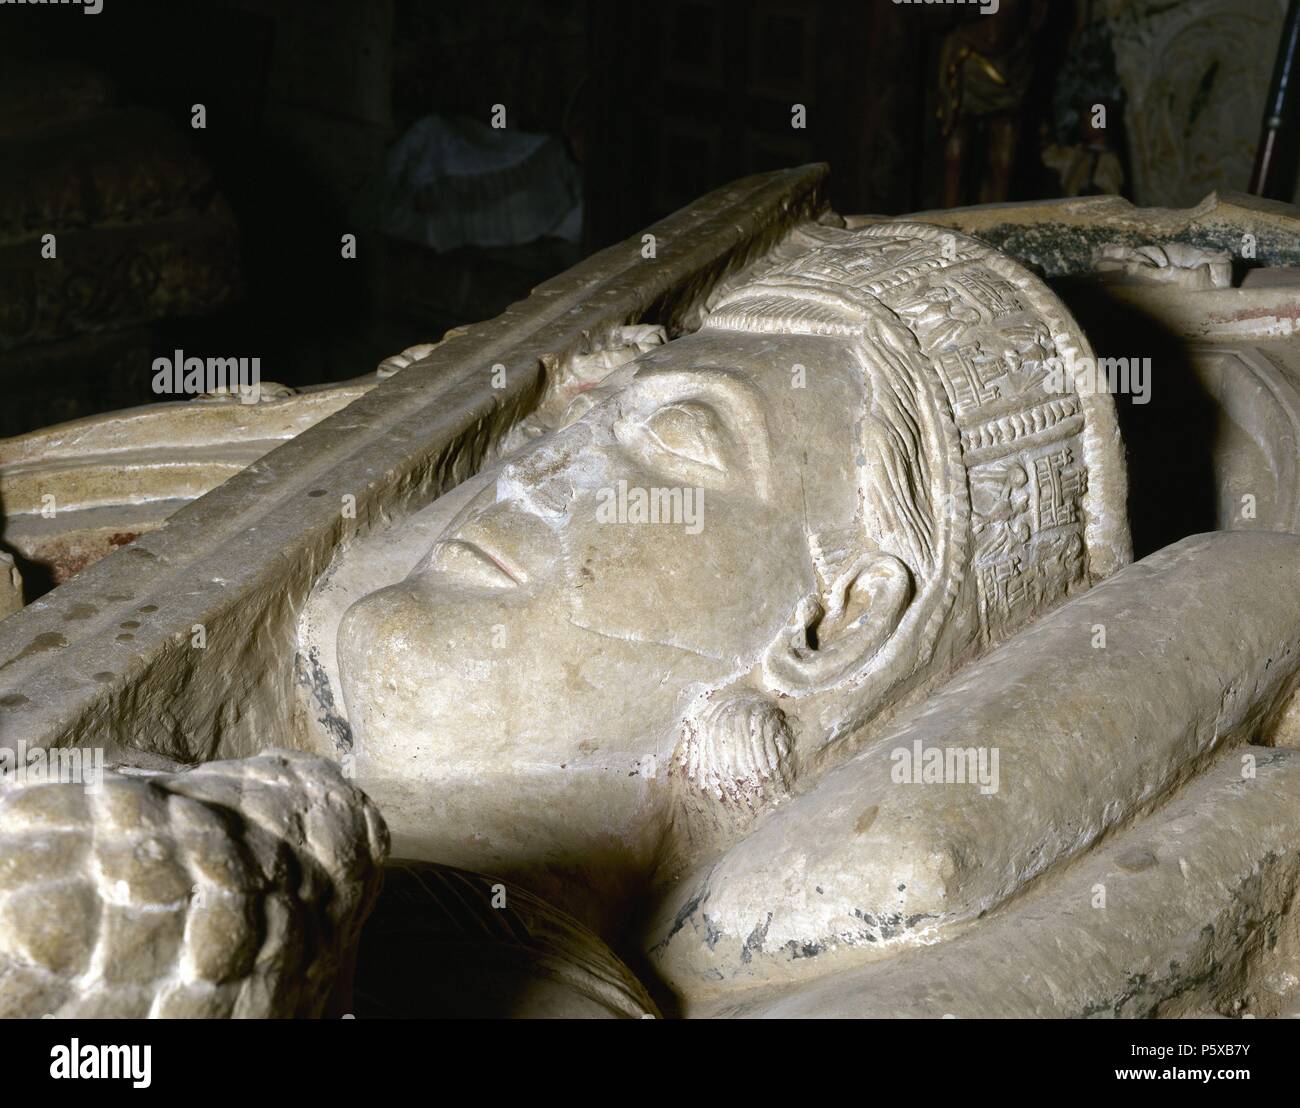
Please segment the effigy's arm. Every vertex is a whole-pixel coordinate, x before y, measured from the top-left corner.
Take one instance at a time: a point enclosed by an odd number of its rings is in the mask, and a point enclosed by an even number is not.
[[[992,652],[888,733],[787,803],[718,861],[677,884],[644,942],[667,983],[691,999],[729,986],[804,981],[945,940],[1174,796],[1230,747],[1256,741],[1272,720],[1282,719],[1300,674],[1300,536],[1220,532],[1189,538],[1124,569]]]

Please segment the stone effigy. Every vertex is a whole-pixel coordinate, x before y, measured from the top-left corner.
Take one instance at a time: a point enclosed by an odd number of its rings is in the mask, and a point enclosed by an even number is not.
[[[699,330],[650,350],[574,397],[559,425],[475,479],[482,485],[403,581],[356,599],[337,627],[337,662],[359,783],[387,805],[398,834],[421,835],[422,851],[453,864],[553,883],[558,872],[602,905],[647,883],[658,857],[704,853],[847,754],[871,722],[923,694],[990,644],[1128,560],[1121,454],[1109,395],[1075,392],[1063,369],[1089,356],[1086,341],[1035,278],[970,239],[904,224],[853,232],[824,228],[798,233],[734,287],[718,291]],[[585,915],[561,879],[547,893]],[[646,497],[643,517],[626,503],[629,489]]]
[[[722,985],[808,981],[946,941],[965,932],[983,916],[1176,790],[1220,751],[1255,736],[1261,721],[1277,717],[1294,695],[1300,631],[1289,605],[1269,607],[1259,596],[1293,593],[1300,581],[1300,542],[1289,536],[1220,536],[1185,541],[1125,570],[1061,608],[974,665],[815,788],[796,798],[723,859],[696,867],[667,900],[649,934],[657,969],[689,1000],[712,999]],[[1140,605],[1152,613],[1139,624],[1116,617]],[[1195,645],[1195,659],[1167,655],[1177,643]],[[1134,673],[1158,680],[1153,688],[1135,684]]]
[[[277,399],[249,414],[191,417],[220,442],[218,419],[253,419],[287,441],[0,627],[0,743],[103,751],[142,770],[112,785],[146,807],[209,799],[204,780],[282,780],[274,811],[310,811],[322,788],[339,820],[319,872],[350,891],[307,995],[278,993],[274,942],[205,992],[195,1014],[315,1014],[347,1004],[348,969],[386,844],[376,810],[394,841],[390,880],[362,934],[354,1003],[359,1014],[689,1015],[1280,1015],[1296,1004],[1291,934],[1300,735],[1300,540],[1295,531],[1296,366],[1282,327],[1295,294],[1285,287],[1223,287],[1229,232],[1257,234],[1265,255],[1286,250],[1280,216],[1203,208],[1193,235],[1174,213],[1089,215],[1093,205],[935,214],[924,221],[841,220],[823,209],[812,178],[779,175],[732,187],[659,227],[661,267],[640,266],[639,241],[539,290],[513,317],[398,356],[343,397]],[[1207,389],[1230,426],[1207,473],[1219,504],[1196,537],[1133,517],[1144,558],[1132,562],[1124,454],[1149,463],[1140,434],[1123,441],[1110,382],[1062,297],[1009,256],[962,231],[1041,250],[1082,283],[1058,286],[1109,345],[1105,314],[1138,309],[1186,337],[1190,367],[1176,389]],[[82,971],[56,980],[66,1010],[158,1011],[173,982],[199,979],[169,963],[114,992],[94,972],[99,931],[48,956]],[[0,907],[0,1002],[28,1012],[51,1001],[25,983],[40,969],[15,906],[81,871],[21,873]],[[69,803],[69,843],[104,813],[76,784],[2,783],[0,812]],[[221,857],[221,836],[187,840],[172,821],[156,849],[192,868]],[[79,428],[101,461],[117,439],[135,448],[145,414]],[[145,896],[91,882],[78,920]],[[237,891],[251,911],[285,896],[270,870]],[[141,815],[94,834],[96,850],[149,837]],[[1,477],[39,503],[40,466],[27,462]],[[237,813],[268,803],[231,784],[221,802]],[[278,742],[338,762],[292,761],[262,751]],[[200,910],[184,890],[169,902],[177,920]],[[423,975],[407,973],[401,950],[418,951]]]

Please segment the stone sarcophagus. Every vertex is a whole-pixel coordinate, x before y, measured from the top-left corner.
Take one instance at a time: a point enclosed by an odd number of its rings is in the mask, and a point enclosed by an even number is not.
[[[902,220],[835,216],[820,198],[824,169],[807,167],[737,182],[546,284],[503,316],[389,360],[374,377],[243,407],[209,400],[115,414],[0,443],[0,483],[18,561],[64,582],[0,622],[0,749],[13,752],[0,795],[0,836],[44,835],[48,859],[0,870],[0,1012],[125,1014],[907,1015],[1278,1014],[1295,1006],[1290,907],[1300,835],[1300,708],[1300,538],[1297,531],[1300,355],[1289,335],[1300,292],[1287,273],[1300,224],[1287,209],[1211,201],[1187,212],[1141,212],[1113,200],[939,212]],[[110,980],[100,951],[135,941],[165,905],[179,937],[151,962],[126,958]],[[294,892],[273,864],[277,839],[304,854],[310,887]],[[90,849],[122,855],[121,882],[76,881]],[[1260,249],[1246,281],[1221,254],[1245,235]],[[216,803],[250,815],[254,847],[209,814]],[[308,961],[310,988],[284,985],[284,950]],[[31,923],[57,911],[70,925],[52,938]],[[42,521],[36,508],[53,489],[64,511]]]

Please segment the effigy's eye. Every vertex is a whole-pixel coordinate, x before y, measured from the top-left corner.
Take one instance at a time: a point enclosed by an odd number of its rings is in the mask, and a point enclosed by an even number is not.
[[[720,471],[725,469],[721,454],[721,432],[716,415],[708,405],[692,402],[678,402],[660,408],[645,420],[641,427],[658,450]]]

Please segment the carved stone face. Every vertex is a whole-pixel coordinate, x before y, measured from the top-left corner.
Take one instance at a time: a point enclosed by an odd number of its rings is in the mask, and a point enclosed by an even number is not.
[[[576,788],[588,802],[566,810],[564,838],[621,833],[662,788],[680,717],[693,696],[749,673],[803,600],[819,591],[808,535],[852,526],[857,512],[865,383],[853,349],[842,338],[702,331],[650,352],[574,403],[566,424],[509,461],[457,517],[409,578],[355,603],[339,631],[340,668],[363,776],[421,778],[453,804],[468,791],[499,790],[502,816],[519,820],[520,789],[557,800]],[[504,833],[481,808],[468,819],[498,847]]]
[[[641,356],[577,398],[560,424],[480,477],[483,484],[406,579],[357,600],[339,625],[337,658],[361,785],[385,807],[399,851],[488,872],[548,874],[570,908],[575,887],[608,904],[612,886],[632,892],[669,849],[697,855],[716,848],[793,780],[823,772],[841,737],[1123,560],[1122,472],[1110,401],[1053,384],[1051,362],[1087,354],[1086,342],[1044,286],[986,246],[935,228],[897,224],[855,232],[813,228],[715,296],[702,329]]]

